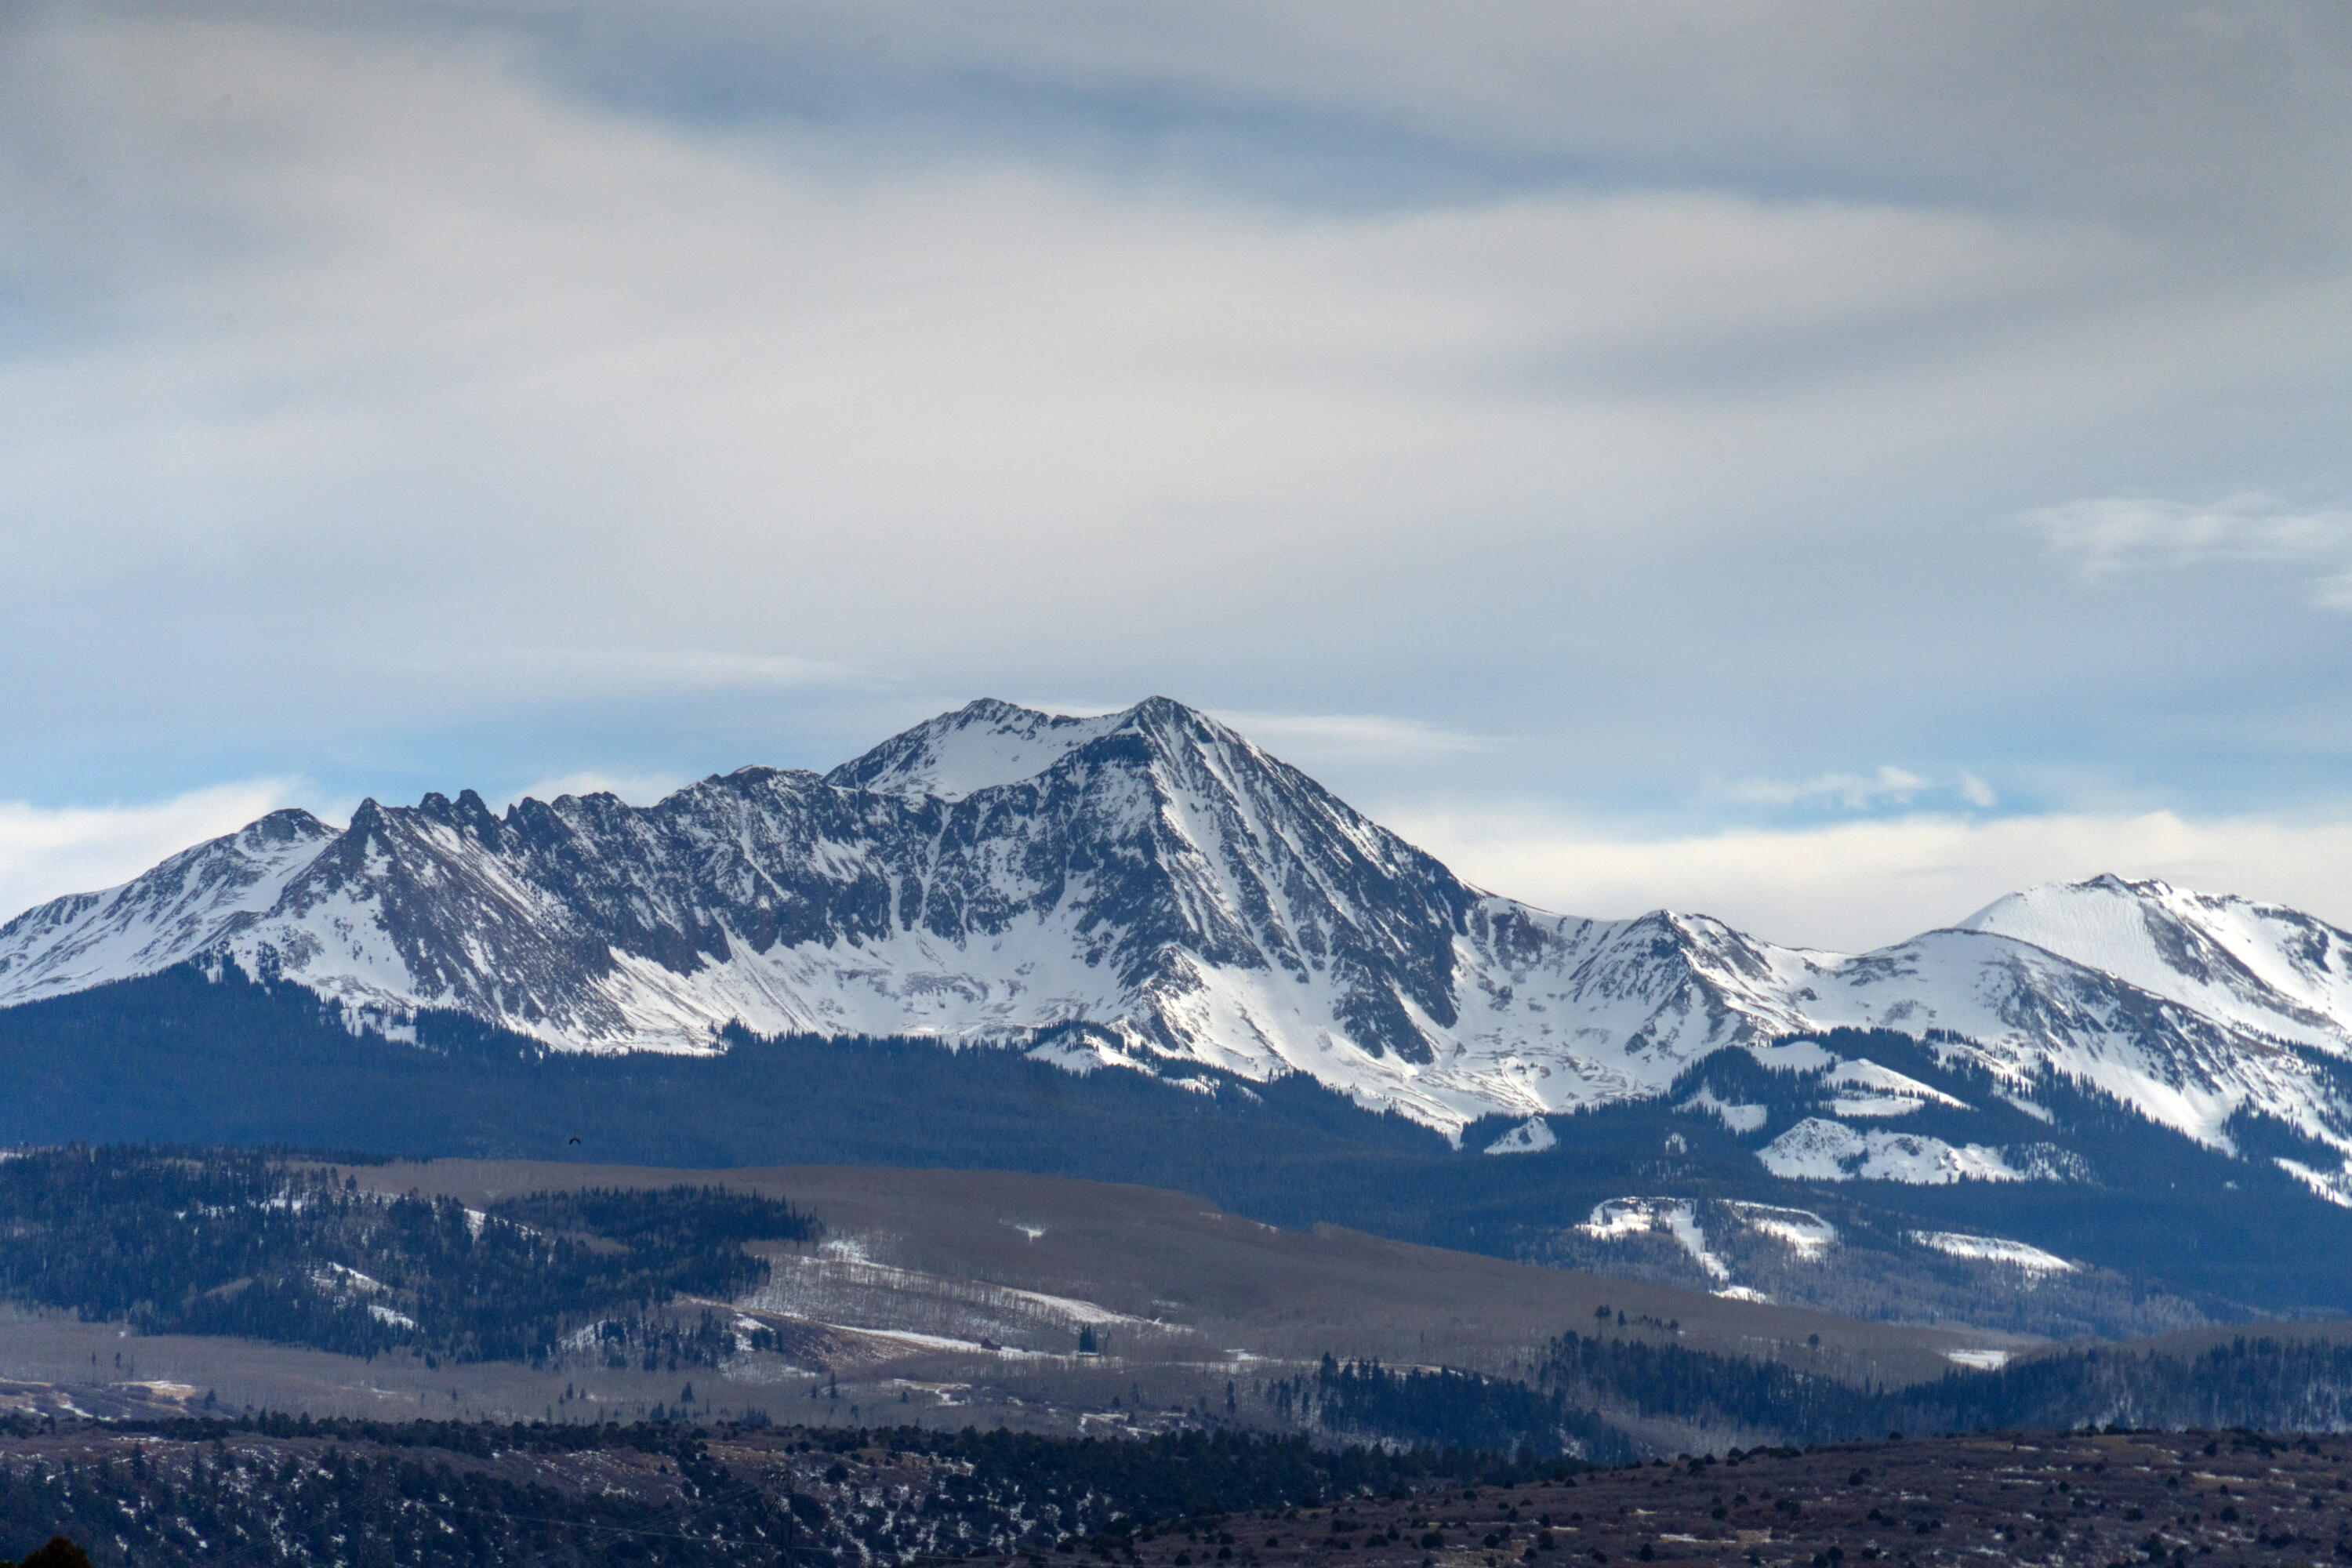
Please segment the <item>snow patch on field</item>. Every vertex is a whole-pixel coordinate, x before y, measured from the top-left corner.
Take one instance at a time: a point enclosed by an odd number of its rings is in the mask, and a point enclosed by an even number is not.
[[[773,1256],[769,1282],[732,1304],[740,1311],[771,1312],[860,1332],[925,1336],[944,1342],[1000,1343],[1052,1352],[1066,1351],[1079,1329],[1114,1328],[1155,1334],[1180,1334],[1192,1331],[1183,1325],[1123,1313],[1084,1298],[946,1277],[873,1261],[867,1246],[852,1237],[827,1243],[817,1256]]]
[[[599,1343],[607,1321],[601,1320],[585,1325],[562,1337],[559,1342],[564,1350],[576,1353],[587,1351]],[[763,1327],[755,1321],[738,1318],[739,1330],[748,1321],[753,1329]]]
[[[1727,1264],[1707,1248],[1706,1237],[1696,1221],[1695,1205],[1689,1201],[1629,1197],[1609,1200],[1596,1206],[1588,1221],[1576,1228],[1586,1236],[1603,1240],[1662,1230],[1672,1237],[1712,1279],[1728,1281],[1731,1271]]]
[[[1682,1102],[1677,1108],[1685,1111],[1715,1115],[1730,1132],[1744,1134],[1762,1130],[1769,1117],[1769,1109],[1764,1106],[1726,1100],[1716,1095],[1710,1086],[1702,1085],[1696,1093]]]
[[[1917,1102],[1934,1102],[1956,1109],[1970,1109],[1966,1102],[1931,1086],[1866,1058],[1843,1059],[1826,1076],[1825,1081],[1833,1086],[1857,1088],[1876,1091],[1880,1096],[1895,1097]]]
[[[1818,1260],[1839,1239],[1835,1226],[1810,1211],[1747,1202],[1729,1202],[1725,1205],[1750,1227],[1781,1241],[1807,1260]]]
[[[2076,1271],[2078,1265],[2042,1249],[2014,1240],[1961,1233],[1913,1230],[1906,1233],[1911,1241],[1948,1256],[2011,1266],[2034,1273],[2069,1273]]]
[[[2294,1160],[2281,1157],[2273,1162],[2283,1170],[2307,1186],[2316,1194],[2330,1203],[2340,1206],[2352,1207],[2352,1165],[2332,1171],[2321,1170]]]
[[[1872,1131],[1864,1132],[1825,1119],[1811,1118],[1800,1123],[1757,1152],[1759,1161],[1773,1174],[1790,1180],[1885,1180],[1914,1184],[1946,1184],[1964,1181],[2022,1181],[2029,1177],[2009,1163],[2001,1150],[1977,1144],[1955,1146],[1931,1137]]]
[[[1842,1117],[1874,1118],[1889,1118],[1907,1115],[1921,1109],[1923,1100],[1895,1096],[1869,1096],[1835,1099],[1829,1104],[1832,1114]]]
[[[312,1271],[312,1280],[323,1288],[339,1291],[354,1290],[372,1294],[382,1292],[386,1289],[382,1282],[360,1271],[343,1265],[331,1262]]]
[[[1718,1280],[1727,1281],[1731,1276],[1729,1267],[1707,1248],[1706,1236],[1696,1223],[1694,1205],[1686,1203],[1674,1205],[1666,1215],[1666,1227],[1685,1250],[1709,1276]]]
[[[908,1331],[881,1329],[837,1323],[820,1324],[837,1332],[853,1334],[919,1350],[1017,1356],[1025,1353],[962,1338]]]
[[[1558,1141],[1547,1121],[1541,1117],[1530,1117],[1488,1145],[1483,1152],[1489,1155],[1539,1152],[1555,1147]]]
[[[1606,1201],[1596,1206],[1588,1220],[1576,1227],[1580,1233],[1596,1239],[1609,1240],[1654,1229],[1655,1200],[1624,1198]]]

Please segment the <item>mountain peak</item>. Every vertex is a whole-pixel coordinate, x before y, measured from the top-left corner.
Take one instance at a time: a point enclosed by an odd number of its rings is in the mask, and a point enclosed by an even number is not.
[[[1232,735],[1232,731],[1204,713],[1173,699],[1155,695],[1145,699],[1116,717],[1122,725],[1196,735],[1211,734],[1222,737]]]
[[[2110,872],[2074,881],[2053,881],[2007,894],[1956,923],[1951,929],[2000,935],[2025,942],[2095,967],[2107,967],[2121,960],[2125,952],[2147,948],[2152,930],[2173,923],[2200,906],[2226,902],[2179,891],[2159,880],[2132,880]]]
[[[2021,927],[2038,926],[2061,917],[2056,911],[2121,900],[2137,903],[2161,903],[2176,896],[2176,890],[2158,879],[2133,880],[2111,872],[2073,881],[2051,881],[2007,894],[1956,922],[1948,929],[1995,932],[2033,941]]]
[[[2112,872],[2103,872],[2094,877],[2073,883],[2059,885],[2071,891],[2095,891],[2144,898],[2163,899],[2176,891],[2170,885],[2158,879],[2129,879]]]
[[[1960,923],[1959,929],[2011,937],[2121,979],[2154,995],[2266,1036],[2341,1053],[2352,1014],[2352,935],[2295,911],[2236,897],[2199,894],[2154,879],[2131,880],[2109,873],[2077,882],[2046,884],[2000,899]]]
[[[1118,712],[1090,716],[1055,715],[995,699],[981,699],[911,728],[825,774],[828,784],[890,794],[926,795],[954,802],[984,788],[1031,779],[1051,768],[1069,752],[1108,734],[1133,730],[1164,739],[1174,735],[1194,740],[1227,733],[1202,713],[1169,698],[1154,697]]]
[[[284,846],[325,839],[333,837],[337,831],[310,812],[296,806],[271,811],[232,835],[239,847],[250,852],[265,845]]]

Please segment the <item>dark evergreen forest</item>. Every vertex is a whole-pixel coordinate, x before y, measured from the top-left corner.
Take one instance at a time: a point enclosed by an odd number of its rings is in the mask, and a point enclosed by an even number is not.
[[[991,1562],[998,1568],[1117,1564],[1252,1568],[1259,1555],[1308,1564],[1353,1550],[1400,1568],[1438,1549],[1481,1546],[1500,1562],[1724,1560],[1760,1536],[1829,1564],[1840,1536],[1871,1558],[2184,1562],[2189,1531],[2235,1551],[2213,1561],[2269,1562],[2284,1548],[2352,1562],[2339,1443],[2208,1428],[2165,1443],[2113,1429],[2105,1438],[1923,1439],[1921,1435],[1808,1447],[1782,1444],[1612,1468],[1475,1449],[1318,1446],[1303,1438],[1186,1431],[1145,1439],[1046,1437],[1004,1432],[365,1422],[271,1416],[95,1424],[0,1418],[0,1551],[27,1552],[58,1532],[86,1545],[98,1568],[359,1564],[424,1568],[532,1563],[803,1568]],[[1335,1400],[1387,1399],[1394,1373],[1326,1365],[1316,1380]],[[2266,1351],[2225,1346],[2225,1360],[2262,1362]],[[1618,1555],[1575,1549],[1601,1536]],[[1965,1508],[1956,1479],[1977,1489]]]
[[[734,1334],[704,1313],[688,1321],[657,1311],[681,1294],[728,1297],[764,1282],[768,1265],[742,1249],[746,1240],[812,1240],[822,1227],[789,1204],[712,1188],[530,1194],[472,1214],[452,1199],[383,1198],[261,1152],[73,1146],[0,1160],[0,1297],[129,1324],[142,1332],[237,1335],[362,1356],[404,1350],[458,1361],[542,1359],[584,1331],[598,1356],[710,1364],[735,1348]]]
[[[1372,1436],[1436,1448],[1483,1449],[1541,1458],[1565,1454],[1612,1464],[1633,1457],[1636,1447],[1616,1423],[1661,1417],[1720,1438],[1694,1445],[1712,1448],[1766,1434],[1775,1442],[1813,1444],[1925,1434],[2084,1428],[2352,1430],[2352,1344],[2319,1339],[2245,1336],[2194,1352],[2134,1345],[2054,1352],[1992,1371],[1955,1371],[1937,1380],[1895,1389],[1858,1387],[1782,1363],[1738,1359],[1642,1340],[1568,1333],[1553,1341],[1534,1376],[1523,1382],[1444,1370],[1397,1369],[1326,1359],[1316,1373],[1270,1384],[1264,1397],[1276,1408],[1338,1436]]]
[[[1520,1455],[1542,1460],[1569,1454],[1594,1462],[1622,1463],[1636,1458],[1636,1445],[1588,1405],[1577,1405],[1562,1390],[1442,1368],[1396,1371],[1369,1363],[1342,1363],[1327,1354],[1314,1376],[1277,1380],[1265,1396],[1281,1416],[1310,1421],[1331,1434],[1411,1444],[1416,1447]]]

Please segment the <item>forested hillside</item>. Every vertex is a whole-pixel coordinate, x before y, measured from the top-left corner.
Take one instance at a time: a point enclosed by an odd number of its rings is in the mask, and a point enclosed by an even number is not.
[[[679,1294],[727,1298],[764,1281],[769,1265],[742,1250],[746,1240],[810,1240],[822,1227],[790,1204],[715,1189],[538,1194],[472,1212],[452,1200],[382,1196],[301,1164],[240,1152],[68,1147],[0,1160],[0,1298],[127,1324],[143,1333],[236,1335],[368,1357],[399,1350],[439,1361],[544,1360],[582,1332],[572,1347],[598,1358],[654,1358],[665,1364],[712,1364],[735,1349],[736,1331],[710,1315],[663,1311]]]
[[[1199,1068],[1185,1087],[1133,1071],[1074,1074],[1009,1050],[946,1051],[929,1041],[735,1037],[715,1057],[557,1055],[457,1014],[420,1016],[414,1045],[352,1032],[306,991],[179,971],[0,1012],[0,1143],[157,1141],[691,1166],[825,1163],[1022,1170],[1191,1191],[1237,1213],[1294,1228],[1326,1221],[1413,1242],[1714,1288],[1685,1250],[1601,1247],[1575,1228],[1601,1203],[1630,1194],[1796,1205],[1822,1216],[1844,1238],[1832,1266],[1779,1268],[1738,1257],[1777,1297],[1852,1315],[1898,1320],[1943,1313],[2055,1337],[2139,1334],[2181,1325],[2352,1309],[2352,1211],[2322,1204],[2283,1169],[2200,1148],[2054,1081],[2035,1090],[2079,1130],[2092,1180],[1927,1184],[1778,1179],[1719,1118],[1676,1109],[1706,1087],[1752,1092],[1780,1127],[1835,1088],[1760,1069],[1741,1051],[1703,1060],[1666,1097],[1553,1119],[1554,1148],[1498,1158],[1479,1152],[1507,1129],[1500,1120],[1469,1128],[1458,1150],[1424,1126],[1365,1110],[1303,1076],[1252,1084]],[[1916,1230],[1996,1234],[2053,1251],[2082,1267],[2035,1290],[1917,1245]],[[1921,1081],[1983,1100],[1982,1086],[1896,1037],[1866,1042]]]
[[[1780,1362],[1734,1358],[1608,1333],[1560,1335],[1525,1381],[1327,1360],[1314,1374],[1270,1383],[1263,1397],[1338,1437],[1361,1434],[1415,1443],[1616,1462],[1639,1451],[1625,1428],[1660,1420],[1691,1433],[1691,1447],[1717,1448],[1765,1438],[1782,1443],[1852,1442],[1904,1431],[1914,1434],[2119,1426],[2138,1429],[2241,1428],[2282,1431],[2352,1431],[2352,1342],[2318,1338],[2242,1337],[2196,1352],[2142,1345],[2053,1352],[1989,1372],[1962,1370],[1907,1388],[1864,1388]]]

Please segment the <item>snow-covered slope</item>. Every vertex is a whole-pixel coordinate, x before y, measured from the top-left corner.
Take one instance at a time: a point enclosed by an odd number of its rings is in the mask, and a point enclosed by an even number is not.
[[[1992,932],[1955,930],[1932,932],[1856,958],[1797,953],[1782,970],[1785,984],[1801,996],[1811,1027],[1887,1028],[1923,1037],[1941,1030],[1947,1052],[1969,1058],[2021,1085],[2045,1069],[2112,1096],[2150,1120],[2213,1147],[2230,1147],[2227,1123],[2242,1109],[2273,1117],[2306,1136],[2352,1153],[2352,1110],[2326,1068],[2285,1045],[2251,1014],[2218,1018],[2029,942]]]
[[[919,725],[825,774],[827,784],[895,794],[934,796],[953,802],[989,786],[1016,783],[1040,774],[1072,750],[1118,727],[1125,714],[1082,717],[1046,714],[994,700],[982,700]]]
[[[2176,889],[2160,881],[2130,881],[2106,875],[2082,883],[2048,885],[2005,897],[1961,922],[1959,929],[2011,936],[2241,1029],[2341,1055],[2352,1054],[2352,934],[2280,906]]]
[[[1935,1037],[2022,1087],[2044,1068],[2108,1090],[2160,1123],[2219,1145],[2233,1113],[2251,1108],[2352,1152],[2352,1113],[2306,1052],[2348,1054],[2342,934],[2284,910],[2105,882],[2020,896],[1957,928],[1858,957],[1773,947],[1705,918],[1661,912],[1622,921],[1559,917],[1476,889],[1217,721],[1158,698],[1120,713],[1073,721],[985,700],[925,723],[825,775],[754,768],[707,779],[643,809],[599,794],[491,812],[470,792],[403,809],[365,803],[342,832],[289,812],[184,853],[122,888],[54,901],[0,927],[0,1007],[198,960],[296,981],[382,1024],[423,1008],[457,1008],[568,1048],[706,1050],[732,1021],[763,1033],[903,1034],[1031,1047],[1073,1066],[1206,1063],[1257,1079],[1296,1070],[1449,1131],[1493,1111],[1520,1117],[1655,1093],[1709,1051],[1843,1024]]]
[[[172,857],[133,881],[105,891],[71,895],[30,910],[0,929],[0,1005],[14,1005],[157,971],[195,958],[270,915],[289,883],[338,837],[336,831],[303,810],[284,810],[270,814],[234,834],[206,842]]]

